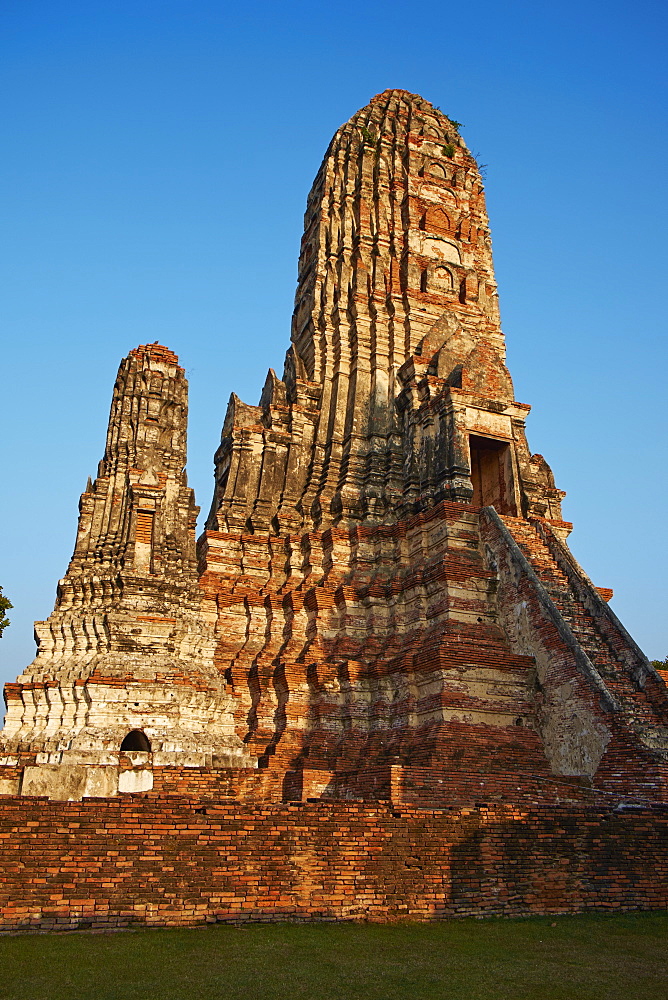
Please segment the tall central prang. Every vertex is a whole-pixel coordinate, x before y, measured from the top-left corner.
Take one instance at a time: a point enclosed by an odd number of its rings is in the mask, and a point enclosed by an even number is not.
[[[505,358],[482,180],[454,122],[421,98],[394,89],[381,94],[336,132],[308,198],[290,349],[282,382],[271,371],[259,407],[248,408],[233,396],[217,461],[217,489],[209,526],[249,527],[253,532],[367,519],[392,520],[442,499],[500,503],[505,512],[534,512],[558,521],[560,495],[542,458],[529,456],[523,426],[529,407],[516,404]]]

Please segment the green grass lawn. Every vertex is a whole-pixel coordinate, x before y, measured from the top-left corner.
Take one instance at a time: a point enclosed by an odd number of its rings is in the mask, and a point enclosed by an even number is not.
[[[173,1000],[303,1000],[423,1000],[523,1000],[664,1000],[668,995],[668,913],[615,916],[584,916],[517,920],[457,921],[429,924],[280,924],[240,927],[221,925],[198,929],[152,930],[107,934],[24,935],[0,938],[0,999],[5,1000]]]

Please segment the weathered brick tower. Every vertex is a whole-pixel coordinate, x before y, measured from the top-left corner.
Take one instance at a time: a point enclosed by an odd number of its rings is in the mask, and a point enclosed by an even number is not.
[[[561,520],[561,494],[543,457],[530,454],[524,432],[529,406],[516,402],[506,366],[481,177],[454,123],[420,98],[402,91],[386,91],[338,130],[308,198],[292,332],[283,381],[270,372],[258,407],[231,400],[216,461],[216,490],[200,549],[204,602],[217,617],[216,663],[244,705],[239,734],[269,768],[292,773],[297,786],[328,795],[386,794],[389,764],[406,794],[458,796],[516,790],[518,772],[531,784],[541,776],[608,781],[608,762],[622,741],[628,776],[663,773],[668,714],[665,686],[606,605],[563,544],[571,526]]]
[[[90,479],[80,501],[77,541],[67,574],[59,584],[56,606],[48,621],[36,624],[39,654],[15,684],[6,685],[7,714],[1,740],[10,757],[26,750],[36,754],[37,767],[29,767],[22,781],[24,794],[51,794],[58,798],[113,794],[117,791],[120,746],[162,764],[211,764],[214,756],[223,764],[246,762],[243,745],[236,735],[223,680],[213,664],[214,635],[204,618],[197,576],[194,532],[198,509],[186,480],[187,382],[175,354],[155,344],[138,347],[121,364],[114,388],[105,453],[93,484]],[[146,786],[146,773],[121,777],[121,790],[135,791]]]
[[[195,562],[193,529],[197,510],[185,480],[186,384],[176,356],[158,344],[138,348],[122,363],[114,392],[107,448],[96,480],[82,495],[78,542],[51,618],[38,626],[39,655],[14,685],[8,685],[2,786],[7,793],[46,794],[55,799],[151,790],[256,801],[368,799],[433,807],[486,801],[591,802],[598,796],[665,801],[668,746],[667,688],[606,604],[609,592],[594,588],[568,551],[558,489],[545,459],[530,453],[524,431],[529,407],[516,401],[505,358],[481,177],[455,123],[418,96],[393,89],[378,96],[336,132],[307,201],[291,342],[282,380],[271,370],[257,407],[231,399],[217,453],[214,498]]]

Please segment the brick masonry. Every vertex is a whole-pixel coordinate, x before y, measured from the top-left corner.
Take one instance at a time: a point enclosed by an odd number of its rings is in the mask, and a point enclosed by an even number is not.
[[[665,684],[608,606],[612,591],[593,584],[569,552],[559,490],[545,458],[529,451],[525,426],[530,407],[517,401],[505,359],[482,178],[455,122],[417,95],[393,89],[378,95],[335,133],[308,197],[290,344],[282,378],[270,370],[258,406],[231,397],[215,459],[215,493],[203,534],[195,544],[197,505],[186,480],[187,382],[176,354],[158,344],[141,345],[120,362],[103,459],[81,498],[75,551],[48,621],[37,624],[38,656],[5,691],[8,712],[0,741],[0,786],[6,927],[198,922],[209,919],[426,919],[458,914],[551,912],[665,906],[665,805],[668,801],[668,695]]]
[[[297,804],[202,803],[198,798],[130,797],[60,804],[37,799],[7,798],[0,803],[0,912],[5,929],[180,925],[219,921],[321,920],[431,920],[457,916],[509,916],[661,908],[668,904],[668,807],[620,811],[598,808],[498,806],[427,811],[381,803],[307,801]]]

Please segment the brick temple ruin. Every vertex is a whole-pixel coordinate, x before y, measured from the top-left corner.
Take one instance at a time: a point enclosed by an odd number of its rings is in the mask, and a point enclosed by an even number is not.
[[[270,370],[258,406],[230,400],[215,461],[215,492],[203,535],[195,542],[196,504],[186,479],[187,384],[177,356],[159,344],[141,345],[122,361],[115,384],[104,457],[81,498],[76,548],[49,620],[36,624],[37,658],[5,692],[7,714],[0,740],[0,815],[9,872],[0,896],[5,927],[75,926],[233,919],[390,918],[665,906],[668,896],[668,693],[665,684],[607,605],[612,592],[593,586],[568,549],[559,491],[546,460],[530,452],[524,429],[530,406],[516,401],[505,358],[482,180],[454,122],[417,95],[389,89],[352,117],[334,136],[308,198],[291,339],[282,379]]]

